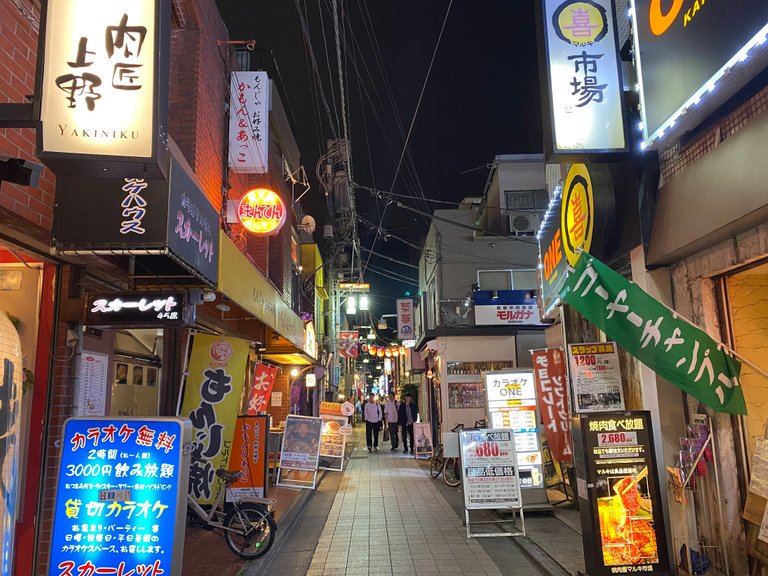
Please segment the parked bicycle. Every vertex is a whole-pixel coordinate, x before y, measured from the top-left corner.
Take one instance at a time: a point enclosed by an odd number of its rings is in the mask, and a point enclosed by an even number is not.
[[[445,457],[442,444],[438,444],[431,459],[431,476],[436,479],[442,473],[444,482],[451,487],[458,487],[462,482],[461,458],[457,456]],[[476,420],[473,429],[481,429],[486,427],[486,419]],[[458,433],[466,429],[462,423],[457,423],[451,430],[451,432]]]
[[[222,530],[225,541],[230,550],[238,557],[249,560],[258,558],[267,553],[274,541],[277,526],[273,516],[273,505],[276,500],[261,498],[244,498],[227,500],[226,496],[229,486],[239,478],[241,473],[220,468],[215,474],[224,481],[225,485],[218,495],[212,507],[207,511],[188,494],[187,499],[188,508],[202,521],[205,528],[209,530]]]

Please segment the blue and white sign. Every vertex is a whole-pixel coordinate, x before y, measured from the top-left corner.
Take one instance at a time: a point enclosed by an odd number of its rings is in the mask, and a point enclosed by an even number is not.
[[[188,479],[188,456],[184,456],[184,446],[190,442],[191,428],[189,421],[177,418],[71,418],[64,426],[49,570],[49,576],[76,576],[86,574],[125,576],[181,575],[186,492]]]

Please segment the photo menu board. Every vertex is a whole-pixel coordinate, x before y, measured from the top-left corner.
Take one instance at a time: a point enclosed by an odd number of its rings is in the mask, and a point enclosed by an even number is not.
[[[606,576],[637,573],[659,575],[669,575],[668,560],[650,417],[650,411],[617,411],[603,414],[575,416],[573,420],[574,440],[579,505],[587,573],[593,576]]]
[[[492,428],[510,428],[514,433],[520,484],[523,489],[544,489],[540,434],[538,424],[536,390],[532,370],[506,370],[485,373],[485,385],[489,420],[488,425]]]

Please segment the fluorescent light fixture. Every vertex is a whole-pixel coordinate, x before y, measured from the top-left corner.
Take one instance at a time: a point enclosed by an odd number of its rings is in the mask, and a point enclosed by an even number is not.
[[[369,304],[368,297],[365,293],[359,297],[359,308],[361,311],[365,311],[369,310]]]
[[[347,297],[346,308],[346,313],[349,314],[355,314],[356,312],[356,308],[357,304],[355,296],[351,295]]]

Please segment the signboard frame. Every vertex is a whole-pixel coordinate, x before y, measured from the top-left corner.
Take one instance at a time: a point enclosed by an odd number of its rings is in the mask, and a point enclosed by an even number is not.
[[[150,425],[159,425],[163,428],[173,428],[177,435],[160,445],[160,436],[153,436],[150,446],[158,450],[166,449],[166,454],[173,449],[172,460],[178,473],[176,481],[175,508],[169,515],[174,514],[173,519],[172,542],[170,558],[166,555],[159,555],[155,562],[160,570],[164,569],[171,576],[182,576],[182,567],[188,479],[192,437],[192,427],[189,419],[177,417],[71,417],[65,421],[62,430],[62,450],[54,497],[54,522],[52,534],[52,543],[48,555],[50,576],[58,576],[61,569],[61,562],[57,562],[57,554],[61,554],[61,546],[66,545],[65,539],[57,546],[57,542],[63,521],[75,519],[70,498],[65,502],[59,518],[55,512],[58,508],[60,497],[66,494],[64,486],[66,477],[60,472],[67,469],[66,457],[80,449],[87,459],[92,449],[96,454],[96,458],[100,459],[96,452],[97,444],[102,446],[105,439],[103,428],[99,424],[104,424],[106,429],[114,426],[117,433],[112,442],[121,441],[123,445],[133,436],[137,446],[139,437],[139,423],[146,427]],[[121,494],[126,491],[117,489],[98,489],[97,503],[118,502],[117,495],[110,501],[108,492]],[[83,561],[93,562],[95,552],[83,551]],[[99,430],[99,437],[82,435],[82,430]],[[129,425],[130,435],[118,434],[123,425]],[[71,488],[68,490],[94,491],[94,488]],[[70,429],[76,430],[69,439],[67,435]],[[135,553],[126,553],[126,557],[135,558]],[[138,452],[133,459],[143,460]],[[136,563],[144,564],[143,559],[137,558]],[[132,485],[130,492],[136,492],[136,488]],[[167,564],[162,563],[162,559],[169,559]],[[110,475],[117,472],[112,468]],[[89,459],[91,466],[97,466]],[[174,449],[173,445],[174,441],[178,442]],[[150,449],[142,444],[145,450]],[[84,506],[80,512],[85,512]],[[83,507],[85,502],[81,500]]]
[[[468,537],[525,536],[525,526],[522,488],[520,484],[514,433],[511,429],[495,428],[482,429],[460,430],[458,436],[463,485],[463,505]],[[494,479],[498,478],[496,468],[502,468],[505,472],[512,468],[512,474],[503,474],[513,486],[506,489],[515,493],[510,500],[497,499],[491,502],[476,503],[472,502],[472,486],[481,479],[488,480],[486,473],[476,475],[467,473],[474,462],[476,469],[484,468],[493,471]],[[471,521],[470,510],[510,510],[513,514],[512,520]],[[471,528],[472,524],[509,524],[515,525],[516,531],[488,532],[472,532]],[[483,447],[489,447],[481,456],[475,447],[481,438]],[[506,456],[508,460],[493,464],[492,457],[497,459]],[[518,513],[520,517],[520,525],[515,521]],[[497,448],[497,454],[493,454],[492,445]],[[505,442],[505,452],[499,442]]]
[[[327,450],[324,454],[324,447],[328,447],[328,443],[323,441],[323,437],[329,435],[325,432],[330,423],[338,423],[340,428],[348,424],[348,417],[328,414],[320,414],[323,421],[323,425],[320,440],[320,464],[318,468],[333,471],[342,471],[343,467],[346,448],[347,435],[337,432],[335,433],[341,440],[341,455],[327,453]],[[323,459],[327,460],[328,464],[323,463]]]
[[[296,489],[303,489],[308,488],[314,490],[316,486],[319,461],[320,441],[323,418],[290,414],[286,417],[285,426],[285,431],[281,447],[280,464],[275,485]],[[307,451],[307,455],[312,457],[311,467],[286,466],[286,445],[290,446],[292,439],[290,435],[292,426],[297,426],[302,422],[312,422],[311,426],[316,427],[316,431],[310,430],[316,434],[317,447],[313,455]],[[307,479],[311,475],[311,480]]]
[[[434,444],[432,433],[431,423],[422,421],[423,422],[414,422],[413,426],[414,440],[413,452],[416,459],[430,458],[432,456]],[[418,442],[419,434],[421,432],[421,436],[427,439],[426,446],[424,441]]]

